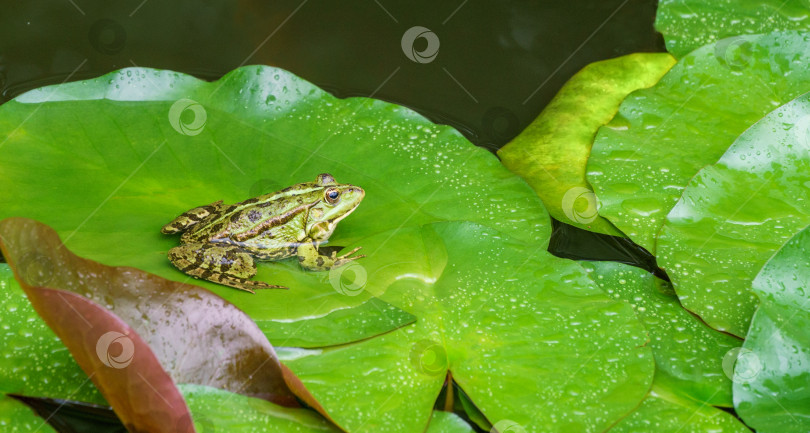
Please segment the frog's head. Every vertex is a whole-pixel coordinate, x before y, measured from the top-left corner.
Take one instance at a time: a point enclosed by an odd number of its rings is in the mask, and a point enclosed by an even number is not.
[[[320,198],[310,209],[306,225],[307,232],[312,239],[319,240],[326,240],[334,230],[337,224],[344,218],[354,211],[363,199],[365,194],[364,190],[357,186],[349,184],[338,184],[330,174],[325,173],[317,176],[315,184],[320,188],[317,188]]]

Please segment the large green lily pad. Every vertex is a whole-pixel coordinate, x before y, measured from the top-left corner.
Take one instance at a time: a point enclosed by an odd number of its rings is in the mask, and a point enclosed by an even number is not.
[[[713,330],[683,308],[669,285],[642,269],[615,262],[581,262],[582,266],[590,273],[591,277],[611,298],[624,301],[631,305],[649,332],[651,346],[656,362],[656,383],[674,390],[690,399],[716,406],[732,407],[732,383],[723,369],[723,361],[728,353],[741,345],[740,340],[726,334]]]
[[[234,202],[300,182],[312,181],[319,172],[330,172],[339,181],[361,185],[367,196],[356,212],[341,222],[330,244],[343,245],[376,233],[443,220],[474,220],[532,244],[545,245],[549,235],[548,217],[540,201],[523,181],[509,172],[490,153],[471,144],[453,128],[435,125],[409,109],[366,98],[338,99],[287,72],[275,68],[256,66],[237,69],[214,84],[173,72],[130,68],[97,79],[38,89],[0,106],[0,135],[9,135],[0,148],[0,183],[16,186],[0,191],[0,216],[26,216],[54,226],[72,252],[106,264],[132,266],[184,283],[191,280],[170,265],[165,254],[179,239],[159,234],[160,227],[186,209],[220,200]],[[252,317],[276,345],[324,346],[371,337],[409,323],[414,318],[372,304],[367,292],[348,293],[326,273],[302,272],[296,262],[261,264],[257,279],[291,287],[289,291],[265,291],[255,296],[208,282],[193,281],[234,303]],[[364,252],[370,256],[390,254],[386,244]],[[345,326],[324,335],[325,322]],[[331,318],[352,307],[358,310],[337,321]]]
[[[758,432],[769,433],[805,432],[810,430],[810,352],[810,256],[810,228],[806,228],[787,243],[767,262],[753,282],[753,289],[760,301],[742,350],[737,354],[734,372],[734,387],[735,407],[742,418]]]
[[[663,34],[668,51],[678,58],[685,56],[691,51],[701,46],[727,37],[769,32],[779,30],[810,30],[810,17],[806,3],[800,1],[782,0],[661,0],[658,4],[655,25],[656,29]],[[737,46],[732,48],[742,48],[740,54],[745,55],[745,36],[729,42]]]
[[[667,270],[683,305],[700,316],[712,327],[740,336],[745,335],[758,301],[751,290],[751,282],[768,259],[786,242],[810,223],[810,203],[807,196],[810,179],[810,94],[806,94],[773,111],[740,136],[716,164],[706,167],[691,180],[681,199],[668,216],[659,238],[659,263]]]
[[[609,124],[598,131],[587,167],[587,179],[593,186],[600,205],[599,212],[632,239],[650,251],[655,253],[655,239],[667,214],[677,201],[689,180],[703,167],[716,162],[739,135],[766,114],[810,89],[810,53],[807,49],[810,37],[804,33],[787,32],[748,36],[747,55],[736,64],[717,54],[722,42],[705,46],[687,55],[663,77],[656,86],[634,92],[621,105],[617,114]]]
[[[489,228],[470,223],[439,223],[366,238],[361,242],[373,249],[384,243],[392,249],[391,255],[371,257],[363,264],[370,275],[379,275],[372,294],[417,316],[416,324],[363,342],[319,350],[279,351],[279,358],[294,371],[340,426],[351,432],[422,432],[449,370],[457,383],[492,424],[509,419],[530,432],[601,431],[633,409],[646,393],[652,380],[653,362],[645,331],[628,304],[610,300],[596,287],[577,263],[551,256],[543,247],[529,247]],[[376,273],[381,268],[394,269],[390,274]]]
[[[593,192],[585,180],[585,167],[597,129],[608,122],[615,114],[621,101],[632,91],[654,85],[675,63],[671,55],[661,53],[639,53],[589,64],[570,79],[534,121],[519,135],[497,152],[504,165],[527,180],[543,201],[551,216],[560,221],[588,230],[618,236],[622,235],[614,226],[597,214],[597,205]]]

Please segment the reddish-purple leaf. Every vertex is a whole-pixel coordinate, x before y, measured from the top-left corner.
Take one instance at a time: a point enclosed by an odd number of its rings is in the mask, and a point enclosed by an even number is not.
[[[197,286],[173,282],[134,268],[108,266],[76,256],[65,247],[54,230],[43,224],[25,218],[10,218],[0,222],[0,248],[36,310],[62,340],[124,422],[134,431],[172,431],[180,418],[188,419],[187,409],[174,383],[191,383],[211,386],[243,394],[265,398],[278,404],[297,406],[294,393],[324,415],[328,415],[294,376],[280,364],[270,343],[250,318],[233,305],[214,294]]]

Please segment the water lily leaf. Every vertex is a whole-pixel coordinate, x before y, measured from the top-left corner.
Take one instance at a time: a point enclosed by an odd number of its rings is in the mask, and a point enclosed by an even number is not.
[[[486,227],[470,223],[452,222],[410,228],[363,239],[361,243],[373,249],[384,243],[392,249],[387,257],[375,256],[365,262],[372,294],[419,317],[415,324],[375,338],[334,348],[286,350],[278,354],[344,429],[353,432],[421,432],[425,428],[448,372],[482,413],[497,426],[497,421],[508,420],[522,426],[527,432],[594,431],[605,429],[635,407],[648,390],[653,374],[653,362],[645,331],[628,304],[609,300],[593,283],[577,263],[551,256],[542,246],[528,246]]]
[[[805,3],[780,0],[718,0],[709,2],[701,0],[661,0],[658,4],[655,25],[656,30],[663,34],[668,51],[678,58],[703,45],[736,35],[745,35],[782,30],[810,31],[810,16]],[[743,56],[747,55],[744,46],[737,45],[741,49],[738,55]],[[740,37],[739,41],[746,40]]]
[[[457,415],[450,412],[438,411],[434,411],[429,425],[425,433],[473,433],[475,431],[470,425]]]
[[[214,432],[264,433],[270,431],[282,433],[314,433],[318,432],[337,433],[341,431],[312,410],[279,406],[265,400],[234,393],[211,387],[189,384],[178,385],[191,411],[191,418],[187,418],[185,425],[180,426],[177,431],[184,432],[193,424],[197,432],[203,433]]]
[[[597,284],[612,298],[629,303],[649,332],[650,342],[657,366],[655,381],[691,399],[716,406],[732,407],[731,381],[723,369],[723,361],[729,351],[738,349],[743,342],[738,339],[710,328],[683,308],[669,285],[642,269],[615,262],[580,262]]]
[[[285,71],[271,67],[253,66],[237,69],[213,84],[174,72],[129,68],[96,79],[38,89],[0,106],[0,135],[8,135],[0,153],[0,182],[16,188],[0,190],[0,216],[25,216],[51,224],[77,254],[112,265],[133,266],[179,282],[190,280],[167,261],[166,253],[179,239],[159,234],[160,227],[187,209],[221,200],[232,203],[298,183],[313,181],[318,173],[329,172],[339,181],[363,186],[367,197],[354,213],[342,221],[329,242],[333,245],[345,245],[372,234],[444,220],[472,220],[533,244],[546,244],[550,233],[548,214],[527,184],[504,168],[492,154],[471,144],[453,128],[435,125],[409,109],[366,98],[338,99]],[[347,295],[340,284],[331,285],[328,273],[305,272],[294,262],[261,264],[256,279],[293,288],[287,291],[265,291],[255,296],[205,281],[195,282],[227,299],[251,316],[276,344],[325,345],[322,324],[306,325],[309,321],[370,302],[366,291]],[[358,331],[358,321],[334,321],[347,327],[333,345],[393,330],[413,320],[404,315],[380,315]],[[380,251],[365,249],[366,255],[388,255],[386,244]],[[34,163],[49,175],[27,169]]]
[[[810,375],[810,313],[808,309],[810,302],[810,228],[805,228],[778,251],[766,264],[753,281],[753,289],[760,301],[742,350],[736,354],[733,371],[735,407],[742,418],[758,432],[804,432],[810,430],[810,391],[807,386]]]
[[[757,273],[777,249],[810,223],[810,202],[807,198],[810,184],[810,94],[806,94],[773,111],[742,134],[716,164],[706,167],[691,180],[681,199],[669,214],[659,237],[659,263],[668,271],[683,306],[698,314],[712,327],[740,336],[745,335],[758,301],[751,290],[751,283]]]
[[[127,429],[112,409],[108,406],[97,405],[90,403],[69,400],[15,395],[8,395],[28,407],[39,416],[39,426],[46,424],[60,432],[71,433],[87,432],[100,433],[128,433]],[[41,431],[33,428],[26,431]],[[189,430],[177,430],[186,433]],[[52,431],[49,427],[46,431]]]
[[[264,336],[245,314],[213,294],[198,287],[174,283],[132,268],[113,268],[75,256],[65,248],[53,230],[40,223],[21,218],[13,218],[0,221],[0,248],[35,309],[56,333],[128,427],[135,427],[151,431],[170,429],[187,414],[187,409],[172,380],[194,382],[265,397],[284,404],[296,403],[273,351]],[[45,285],[64,288],[71,291],[41,288]],[[163,398],[147,398],[154,393]]]
[[[587,168],[587,179],[592,185],[600,203],[599,213],[639,244],[655,253],[655,238],[667,214],[677,201],[689,180],[703,167],[716,162],[743,131],[773,109],[810,90],[810,70],[804,66],[810,61],[810,53],[806,49],[810,36],[802,33],[787,32],[747,36],[749,55],[741,64],[729,64],[719,53],[721,42],[703,47],[686,56],[665,75],[655,87],[634,92],[623,102],[613,120],[597,133]]]
[[[0,395],[0,429],[5,432],[12,433],[27,433],[35,431],[39,433],[58,433],[40,417],[35,414],[32,410],[22,403],[4,394]]]
[[[632,91],[654,85],[675,63],[674,57],[664,53],[639,53],[589,64],[570,79],[534,121],[518,136],[497,152],[504,165],[511,170],[526,179],[543,201],[551,216],[560,221],[588,230],[618,236],[623,235],[606,220],[597,214],[597,204],[592,190],[585,180],[585,167],[597,129],[611,120],[622,100]]]
[[[291,432],[314,433],[318,432],[337,433],[341,431],[314,412],[307,409],[282,407],[261,399],[254,398],[214,388],[196,385],[184,384],[179,386],[192,412],[193,423],[198,432],[204,433],[221,431],[247,433],[263,433],[269,431],[284,433]],[[474,431],[467,423],[453,413],[435,411],[431,418],[426,433],[461,433]]]
[[[11,270],[7,264],[0,262],[0,331],[0,347],[4,348],[0,361],[0,393],[12,393],[22,395],[61,398],[100,404],[106,404],[105,400],[92,384],[57,336],[34,310],[22,289],[14,278]],[[20,403],[10,402],[12,407]]]
[[[11,270],[7,264],[0,262],[0,347],[4,348],[0,361],[0,430],[11,432],[50,432],[54,431],[45,421],[22,403],[4,395],[10,393],[25,395],[61,397],[100,404],[106,404],[105,400],[72,357],[60,340],[37,313],[14,278]]]
[[[713,407],[704,402],[699,402],[683,397],[665,386],[658,383],[657,378],[650,393],[636,410],[610,429],[610,433],[645,433],[653,431],[663,433],[749,433],[749,429],[730,413]]]

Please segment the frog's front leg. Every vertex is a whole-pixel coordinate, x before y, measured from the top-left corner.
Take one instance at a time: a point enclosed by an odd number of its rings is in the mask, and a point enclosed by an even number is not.
[[[255,289],[287,288],[283,286],[272,285],[259,281],[250,280],[257,272],[256,265],[253,258],[250,254],[239,247],[234,245],[211,243],[191,243],[178,246],[169,250],[168,256],[173,265],[183,272],[195,278],[203,279],[253,293]]]
[[[301,267],[307,270],[316,271],[328,270],[337,267],[341,266],[351,261],[365,257],[365,255],[361,255],[349,257],[362,248],[358,247],[345,254],[338,257],[334,251],[328,256],[320,254],[314,243],[303,243],[297,247],[297,255]]]
[[[161,232],[165,234],[174,234],[185,230],[196,224],[213,213],[219,212],[224,206],[222,200],[220,200],[205,206],[202,206],[191,209],[181,214],[169,223],[162,227]]]

